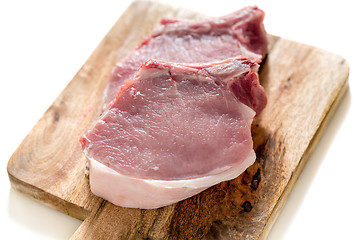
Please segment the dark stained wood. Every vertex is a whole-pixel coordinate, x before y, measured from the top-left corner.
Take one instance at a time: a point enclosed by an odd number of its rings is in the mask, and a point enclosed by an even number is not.
[[[218,184],[193,197],[167,207],[153,210],[130,209],[118,207],[93,195],[89,189],[88,179],[85,173],[85,161],[78,139],[100,115],[102,108],[102,97],[111,70],[115,63],[129,52],[149,34],[153,26],[163,17],[172,17],[198,19],[205,17],[196,13],[155,2],[135,1],[123,14],[68,85],[49,108],[20,145],[9,161],[7,168],[12,187],[58,210],[84,221],[72,239],[265,239],[308,159],[347,89],[348,63],[341,57],[323,50],[274,36],[269,35],[269,53],[260,70],[260,80],[268,95],[268,105],[258,118],[253,123],[252,130],[257,159],[255,163],[236,179]]]

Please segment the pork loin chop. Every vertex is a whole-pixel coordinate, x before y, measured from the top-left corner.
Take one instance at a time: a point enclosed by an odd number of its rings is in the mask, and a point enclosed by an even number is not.
[[[143,64],[134,76],[122,86],[115,99],[107,108],[99,120],[80,140],[89,164],[90,187],[93,193],[117,205],[125,207],[150,209],[168,205],[192,196],[217,183],[235,178],[254,162],[255,158],[251,134],[251,124],[256,112],[242,102],[245,97],[248,102],[256,102],[262,105],[267,104],[264,90],[259,84],[257,72],[259,64],[248,59],[234,58],[223,61],[206,64],[177,64],[154,60],[150,60]],[[242,95],[243,91],[250,94]]]
[[[140,66],[146,61],[150,59],[155,59],[177,63],[205,63],[218,61],[239,56],[247,57],[258,62],[263,59],[267,51],[267,39],[263,24],[264,12],[256,7],[247,7],[240,10],[222,17],[213,18],[201,21],[168,19],[163,19],[153,30],[152,34],[143,41],[138,47],[119,62],[113,70],[108,86],[106,90],[104,100],[105,106],[113,100],[120,87],[124,84],[126,80],[132,78]],[[254,110],[259,114],[262,108]]]

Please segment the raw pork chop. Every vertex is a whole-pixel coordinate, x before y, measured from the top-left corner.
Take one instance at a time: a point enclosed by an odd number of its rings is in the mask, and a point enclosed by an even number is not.
[[[142,64],[149,59],[155,59],[178,63],[203,63],[219,61],[234,57],[241,56],[247,57],[258,62],[260,62],[267,52],[267,39],[263,24],[264,12],[256,7],[246,7],[246,8],[225,16],[202,21],[198,21],[167,19],[163,19],[159,25],[155,27],[151,35],[147,38],[132,52],[119,62],[114,69],[107,88],[104,101],[105,106],[113,100],[120,87],[127,79],[131,78]],[[263,109],[254,110],[258,113]]]
[[[156,60],[150,60],[143,64],[134,77],[130,79],[121,88],[115,100],[110,104],[97,123],[80,140],[89,163],[90,186],[93,193],[119,206],[137,208],[156,208],[168,205],[192,196],[217,183],[235,178],[254,162],[255,156],[253,149],[250,127],[255,114],[253,110],[241,102],[243,98],[249,98],[247,102],[267,101],[264,90],[259,84],[257,72],[258,64],[250,60],[242,58],[235,58],[209,64],[193,64],[189,65],[169,63]],[[249,92],[247,96],[236,97],[244,92]]]

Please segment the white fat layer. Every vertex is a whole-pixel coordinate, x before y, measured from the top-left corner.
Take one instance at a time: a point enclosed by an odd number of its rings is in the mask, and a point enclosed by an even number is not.
[[[248,156],[242,162],[232,166],[226,166],[214,170],[217,174],[197,178],[180,180],[156,180],[144,179],[123,175],[93,159],[88,158],[90,170],[90,184],[91,190],[94,194],[107,200],[116,205],[124,207],[150,209],[162,207],[182,200],[197,194],[202,191],[218,183],[236,178],[250,166],[254,163],[256,156],[252,149]]]

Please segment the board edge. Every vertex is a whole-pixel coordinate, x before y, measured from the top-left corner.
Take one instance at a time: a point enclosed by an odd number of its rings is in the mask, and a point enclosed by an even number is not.
[[[349,92],[349,85],[348,81],[349,73],[349,63],[344,59],[347,70],[345,75],[343,84],[341,85],[339,91],[335,96],[328,110],[324,115],[322,121],[320,121],[319,127],[310,141],[303,155],[295,169],[292,174],[284,190],[272,211],[267,222],[262,230],[258,240],[264,240],[266,239],[282,210],[295,185],[303,170],[324,133],[328,125],[335,114],[337,109],[347,93]]]

